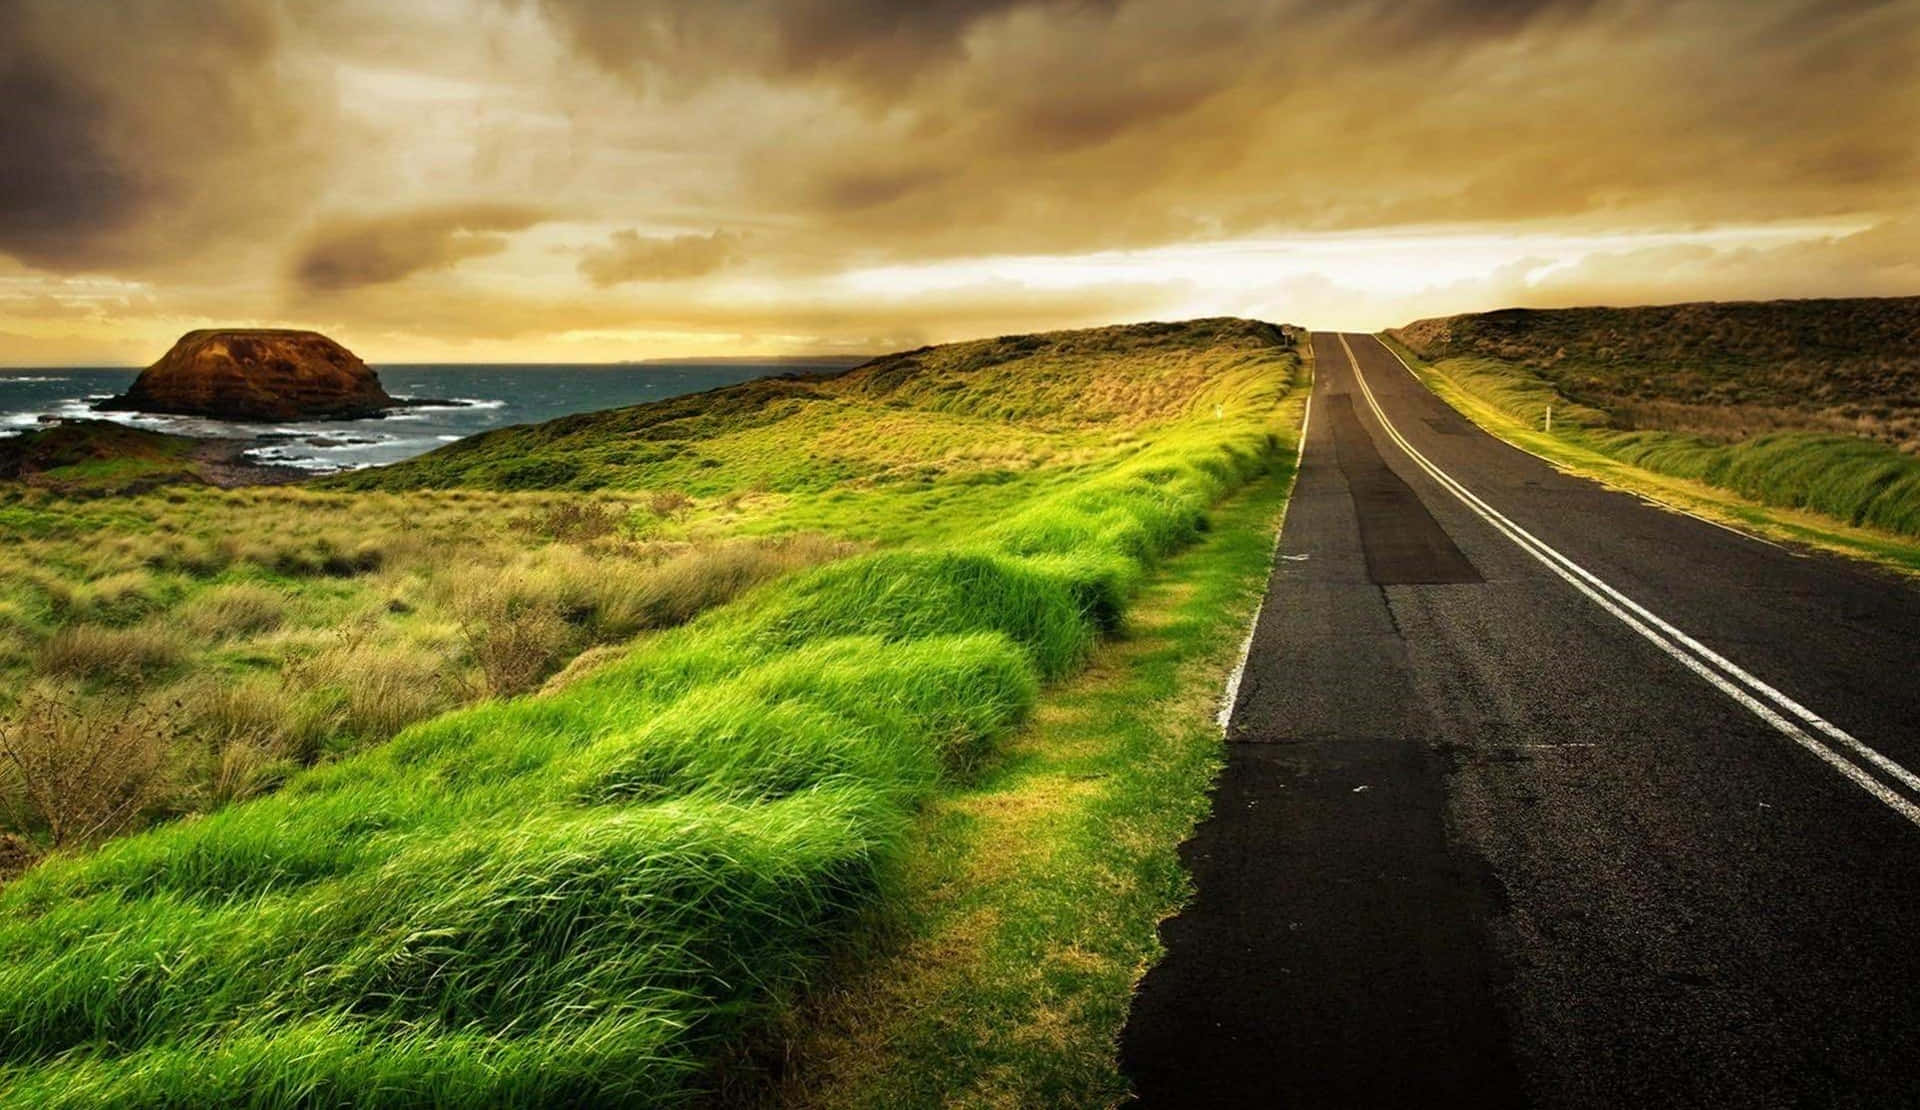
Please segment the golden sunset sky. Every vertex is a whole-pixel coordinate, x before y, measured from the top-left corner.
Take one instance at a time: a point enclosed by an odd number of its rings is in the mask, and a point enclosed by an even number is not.
[[[1920,1],[1386,0],[1358,3],[1167,0],[723,0],[619,3],[612,0],[0,0],[0,365],[147,364],[190,327],[262,324],[321,328],[371,361],[589,361],[683,356],[875,352],[971,336],[1140,319],[1235,313],[1325,327],[1377,328],[1440,313],[1523,305],[1920,293]]]

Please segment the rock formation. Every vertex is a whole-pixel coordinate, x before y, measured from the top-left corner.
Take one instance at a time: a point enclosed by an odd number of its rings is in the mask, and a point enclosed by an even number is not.
[[[313,331],[266,329],[215,329],[188,332],[155,364],[142,372],[125,395],[99,404],[101,409],[207,416],[220,419],[273,422],[371,417],[398,404],[383,390],[376,373],[343,346]]]

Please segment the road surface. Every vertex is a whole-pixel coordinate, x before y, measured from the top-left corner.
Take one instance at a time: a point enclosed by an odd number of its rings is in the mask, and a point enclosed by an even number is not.
[[[1121,1047],[1143,1106],[1739,1106],[1920,1105],[1920,807],[1920,616],[1920,588],[1841,558],[1788,550],[1566,475],[1484,433],[1433,396],[1372,336],[1314,334],[1317,373],[1302,464],[1228,732],[1228,756],[1211,815],[1184,850],[1197,900],[1162,928],[1169,954],[1143,981]]]

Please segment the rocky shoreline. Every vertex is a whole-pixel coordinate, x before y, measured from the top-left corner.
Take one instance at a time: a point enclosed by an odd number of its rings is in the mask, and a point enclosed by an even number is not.
[[[193,456],[208,484],[225,489],[251,486],[288,485],[323,476],[334,472],[261,461],[248,456],[248,452],[296,437],[273,436],[245,439],[234,439],[214,437],[184,437],[194,441]]]

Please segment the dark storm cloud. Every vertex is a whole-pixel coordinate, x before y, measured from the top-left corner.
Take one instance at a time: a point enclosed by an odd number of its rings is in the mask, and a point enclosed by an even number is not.
[[[319,156],[305,123],[312,109],[325,103],[305,74],[277,65],[284,28],[275,4],[240,0],[164,3],[157,0],[0,0],[0,210],[0,252],[37,266],[59,269],[138,263],[158,255],[170,257],[238,232],[281,203],[309,196]],[[237,186],[232,177],[243,164],[246,177]]]
[[[659,282],[692,279],[715,273],[738,259],[738,238],[718,231],[708,235],[693,234],[666,237],[644,236],[630,229],[612,233],[606,246],[589,249],[583,255],[578,268],[595,286],[601,288],[632,282]]]
[[[0,164],[7,168],[0,176],[0,247],[32,261],[59,258],[62,245],[77,232],[112,229],[136,213],[151,197],[153,189],[138,177],[135,167],[122,164],[97,136],[107,112],[100,98],[68,82],[39,59],[15,56],[0,61]],[[0,43],[8,40],[5,31],[0,31]]]
[[[683,76],[742,68],[780,79],[821,77],[860,90],[899,90],[927,71],[961,58],[965,36],[980,23],[1021,11],[1082,12],[1111,10],[1118,0],[749,0],[719,4],[701,0],[542,0],[541,6],[566,31],[579,50],[601,64],[643,77],[656,70]]]
[[[508,243],[502,232],[522,231],[548,218],[542,211],[525,206],[498,204],[456,204],[374,216],[333,219],[318,226],[294,259],[293,278],[307,292],[330,293],[397,281],[417,273],[449,268],[465,260],[500,253]]]

